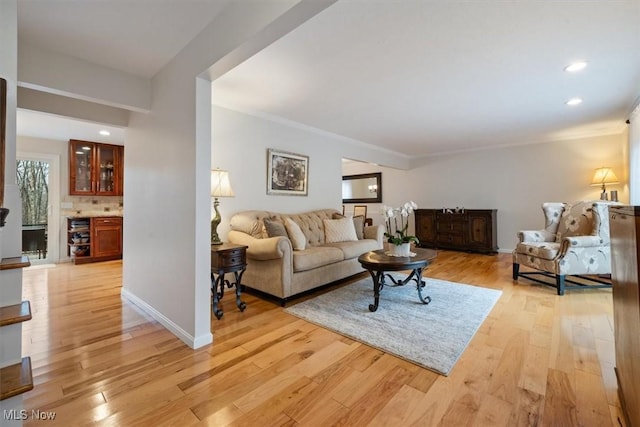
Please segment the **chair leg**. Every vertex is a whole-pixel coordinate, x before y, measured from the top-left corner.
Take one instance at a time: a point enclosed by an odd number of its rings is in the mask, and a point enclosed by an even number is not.
[[[512,276],[513,280],[518,280],[519,274],[519,264],[517,263],[513,263],[512,266]]]
[[[557,295],[562,296],[564,295],[565,289],[565,275],[556,275],[556,279]]]

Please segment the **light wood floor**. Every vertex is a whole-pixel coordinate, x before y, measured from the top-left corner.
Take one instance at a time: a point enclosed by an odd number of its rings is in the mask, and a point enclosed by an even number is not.
[[[511,281],[511,255],[486,256],[442,251],[426,276],[503,290],[502,296],[448,377],[439,375],[286,314],[279,305],[245,294],[248,307],[244,313],[237,311],[232,297],[222,301],[226,312],[221,320],[212,319],[215,344],[193,351],[157,323],[120,298],[121,262],[25,269],[24,276],[24,297],[31,300],[34,318],[23,326],[23,354],[32,356],[35,389],[25,394],[25,410],[55,411],[55,421],[27,421],[25,425],[99,425],[122,426],[142,425],[329,426],[440,426],[625,426],[617,398],[611,290],[568,291],[564,297],[557,297],[553,288]]]

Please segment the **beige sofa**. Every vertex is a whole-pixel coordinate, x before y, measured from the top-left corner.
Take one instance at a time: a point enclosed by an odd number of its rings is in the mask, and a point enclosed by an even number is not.
[[[327,243],[325,236],[325,220],[331,220],[341,216],[337,210],[327,209],[298,214],[286,214],[264,211],[246,211],[235,214],[231,220],[231,229],[227,237],[230,242],[248,246],[247,255],[247,267],[242,279],[243,286],[277,297],[284,304],[288,298],[301,293],[364,271],[357,259],[359,255],[372,250],[381,249],[383,244],[384,226],[363,227],[362,239]],[[264,218],[284,224],[288,217],[297,224],[304,235],[304,250],[294,250],[294,245],[288,236],[268,237]],[[330,240],[337,240],[333,236]]]

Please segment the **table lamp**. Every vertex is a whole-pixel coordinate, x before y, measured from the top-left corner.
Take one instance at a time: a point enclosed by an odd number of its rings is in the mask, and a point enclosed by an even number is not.
[[[221,221],[221,217],[218,208],[219,204],[218,197],[234,197],[234,194],[230,184],[228,171],[217,169],[211,171],[211,196],[214,197],[214,205],[215,215],[211,222],[211,245],[220,245],[222,243],[217,232],[217,227]]]
[[[596,169],[592,182],[591,186],[601,186],[602,191],[600,197],[601,200],[607,200],[606,184],[618,184],[619,182],[617,177],[610,167],[603,167]]]

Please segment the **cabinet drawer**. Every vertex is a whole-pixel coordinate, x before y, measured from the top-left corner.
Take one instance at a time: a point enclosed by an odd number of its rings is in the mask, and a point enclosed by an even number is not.
[[[235,249],[231,250],[222,252],[212,253],[211,264],[213,268],[226,268],[242,266],[246,263],[245,259],[246,251],[241,249]]]
[[[462,233],[465,229],[466,222],[455,220],[446,220],[438,223],[437,226],[437,230],[440,232],[449,232]]]
[[[458,233],[438,233],[437,238],[437,243],[442,246],[461,246],[466,244],[466,240],[464,234]]]
[[[98,227],[102,226],[106,226],[121,225],[122,223],[122,218],[120,217],[101,217],[99,218],[93,218],[94,224],[94,226]]]

